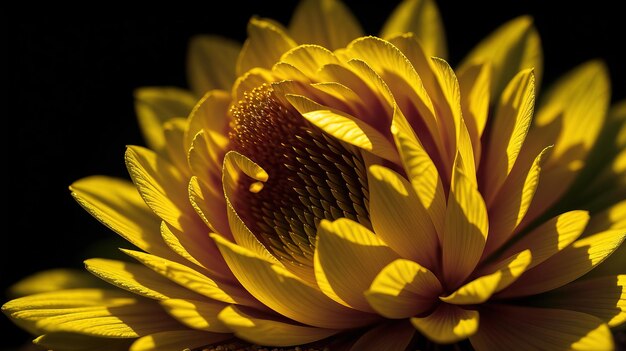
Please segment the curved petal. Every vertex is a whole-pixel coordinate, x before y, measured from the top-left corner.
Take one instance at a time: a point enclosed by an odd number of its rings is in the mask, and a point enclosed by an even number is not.
[[[520,277],[529,266],[532,260],[531,251],[525,250],[502,261],[487,270],[494,272],[489,274],[479,273],[480,277],[475,279],[464,285],[449,295],[444,297],[440,297],[440,300],[450,304],[461,305],[480,304],[486,301],[495,293],[504,289],[513,283],[516,279]]]
[[[98,277],[116,286],[136,294],[155,299],[160,300],[171,298],[186,298],[190,299],[199,298],[196,294],[173,283],[162,276],[141,265],[127,262],[105,259],[87,259],[85,265],[87,270]]]
[[[233,331],[237,337],[258,344],[276,346],[288,346],[299,345],[308,343],[323,339],[339,332],[339,330],[321,328],[306,326],[262,314],[257,311],[233,306],[229,306],[223,310],[219,315],[219,319]]]
[[[251,69],[238,77],[233,85],[231,92],[232,98],[232,102],[238,102],[242,100],[245,93],[250,91],[264,84],[269,84],[276,80],[276,78],[285,78],[294,76],[306,79],[306,77],[301,74],[301,72],[294,73],[290,70],[286,72],[281,71],[283,65],[287,65],[279,62],[272,67],[272,71],[264,68],[256,67]]]
[[[227,333],[231,331],[218,319],[218,314],[229,305],[223,302],[211,301],[198,301],[186,299],[170,299],[161,301],[161,305],[165,308],[166,312],[181,323],[191,328],[201,330],[219,333]]]
[[[188,190],[190,201],[195,210],[209,228],[214,232],[229,238],[233,238],[228,224],[227,214],[225,210],[226,205],[223,197],[220,193],[216,193],[216,189],[209,190],[196,176],[191,177]]]
[[[235,242],[240,245],[254,252],[261,257],[269,262],[276,263],[280,262],[267,249],[250,230],[239,216],[236,211],[231,201],[234,197],[234,192],[238,187],[238,183],[242,173],[258,182],[255,184],[261,184],[265,182],[269,179],[269,175],[261,167],[245,156],[234,151],[230,151],[225,155],[223,164],[222,179],[223,189],[226,201],[228,218],[228,222]]]
[[[578,312],[564,310],[524,307],[505,305],[492,305],[481,309],[481,325],[477,333],[470,337],[471,344],[477,351],[500,350],[551,350],[556,349],[585,351],[614,349],[613,340],[610,330],[602,321],[592,316]]]
[[[189,290],[218,301],[234,304],[241,304],[260,308],[260,304],[242,288],[238,286],[212,279],[205,275],[195,270],[184,265],[155,256],[131,250],[121,250],[149,268],[158,273]]]
[[[564,285],[582,276],[606,259],[610,255],[622,244],[626,235],[626,230],[612,230],[603,232],[578,240],[536,267],[528,271],[506,290],[501,293],[500,297],[512,297],[532,295],[548,291]]]
[[[332,136],[340,140],[363,149],[383,158],[395,162],[399,160],[392,144],[388,141],[386,137],[374,128],[361,120],[355,117],[319,104],[304,96],[287,94],[286,98],[303,117],[313,124]]]
[[[131,177],[147,205],[170,226],[171,233],[179,243],[182,249],[188,253],[185,257],[190,258],[192,262],[199,264],[219,276],[226,277],[230,275],[222,258],[218,253],[215,245],[207,235],[208,229],[199,216],[197,216],[190,202],[187,189],[189,184],[175,167],[152,151],[139,147],[128,147],[125,157],[128,169]]]
[[[199,348],[224,341],[232,338],[232,334],[224,334],[214,333],[192,330],[176,330],[151,334],[137,339],[130,347],[129,351],[176,351]]]
[[[399,5],[390,16],[384,25],[379,36],[386,39],[397,34],[411,32],[415,34],[423,46],[428,55],[437,57],[446,58],[447,54],[447,48],[444,27],[435,1],[431,0],[405,0]]]
[[[421,205],[419,198],[408,181],[390,169],[378,165],[374,165],[369,168],[368,174],[370,214],[372,225],[376,234],[395,251],[405,258],[410,259],[431,270],[436,268],[438,259],[439,245],[436,231],[427,212]]]
[[[403,115],[397,109],[393,117],[391,131],[403,165],[409,179],[424,208],[428,211],[440,241],[442,240],[446,201],[442,181],[437,168],[431,157],[415,134],[413,129]]]
[[[240,44],[232,40],[217,36],[206,35],[192,37],[189,44],[189,49],[187,63],[188,72],[187,73],[188,81],[194,92],[200,96],[213,89],[218,89],[229,90],[235,79],[235,64],[241,48]]]
[[[450,179],[450,171],[453,167],[454,158],[458,150],[462,156],[466,166],[469,167],[466,175],[471,178],[475,178],[475,164],[471,141],[470,137],[462,117],[460,87],[455,73],[448,63],[444,60],[434,57],[429,62],[433,76],[433,85],[429,93],[434,102],[437,107],[437,111],[439,126],[439,136],[445,146],[445,151],[440,154],[443,161],[443,169],[446,179]],[[463,139],[467,137],[467,142]]]
[[[160,236],[160,220],[145,203],[138,192],[136,187],[129,181],[120,179],[102,176],[92,176],[75,182],[70,186],[71,194],[79,204],[93,216],[106,226],[117,233],[132,244],[145,251],[165,257],[172,257],[171,252]]]
[[[132,338],[156,332],[180,328],[179,324],[165,314],[158,304],[150,300],[141,300],[124,291],[118,290],[84,289],[73,289],[37,294],[13,300],[2,306],[2,311],[28,330],[76,333],[94,336],[120,338]]]
[[[534,197],[538,185],[540,181],[541,173],[545,160],[547,159],[552,147],[547,147],[535,158],[529,166],[525,167],[520,167],[510,174],[502,186],[489,208],[490,232],[483,255],[485,257],[501,247],[516,233],[516,230],[525,217]]]
[[[373,312],[363,295],[381,269],[398,257],[379,237],[358,223],[347,219],[343,218],[331,222],[323,219],[318,226],[316,246],[314,258],[315,276],[319,287],[326,295],[343,305],[367,312]]]
[[[534,67],[536,82],[541,83],[543,58],[539,34],[534,27],[532,17],[522,16],[508,22],[497,29],[490,35],[478,44],[463,61],[458,71],[462,72],[472,65],[485,63],[489,63],[492,67],[491,96],[492,100],[498,97],[506,85],[520,70]]]
[[[338,64],[340,63],[337,57],[325,47],[314,45],[300,45],[284,54],[280,59],[281,62],[286,63],[294,67],[311,79],[315,79],[320,68],[325,65],[330,64]]]
[[[520,240],[515,242],[502,253],[500,257],[505,257],[508,255],[528,249],[532,252],[532,262],[528,269],[535,267],[567,247],[580,237],[589,219],[589,214],[585,211],[571,211],[562,214],[546,222],[529,233],[525,234]]]
[[[489,116],[491,76],[492,72],[491,67],[489,63],[469,65],[465,70],[457,73],[460,91],[462,114],[466,124],[472,143],[476,165],[480,164],[482,148],[481,139]]]
[[[463,173],[463,160],[457,155],[446,211],[442,247],[443,274],[449,286],[456,286],[468,277],[479,262],[487,239],[488,225],[487,211],[484,201],[475,184]]]
[[[305,0],[300,2],[292,16],[289,27],[289,31],[293,37],[298,43],[305,44],[317,44],[333,50],[344,47],[352,40],[363,35],[363,31],[358,21],[352,14],[348,8],[339,0]]]
[[[163,131],[165,139],[165,153],[168,158],[181,172],[185,177],[189,177],[189,165],[187,159],[187,150],[184,143],[184,134],[187,127],[187,119],[185,118],[178,117],[169,120],[163,124]]]
[[[421,318],[415,317],[411,318],[412,324],[429,339],[437,343],[446,344],[452,343],[463,340],[472,335],[479,329],[479,314],[477,311],[464,309],[460,307],[443,303],[437,307],[437,309],[429,315]]]
[[[369,289],[365,292],[365,296],[370,305],[380,314],[388,318],[397,319],[410,317],[427,311],[434,306],[443,288],[436,276],[427,269],[412,261],[402,259],[398,259],[389,264],[376,276]]]
[[[184,146],[185,150],[189,150],[193,145],[194,138],[200,131],[204,131],[215,145],[210,144],[217,149],[208,150],[211,155],[217,155],[228,142],[227,130],[230,119],[228,112],[229,107],[232,102],[231,96],[227,90],[211,90],[206,93],[194,106],[189,115],[187,129],[184,136],[185,142]],[[206,170],[201,171],[206,172]]]
[[[139,125],[144,138],[149,146],[154,150],[163,151],[166,145],[166,141],[163,132],[163,124],[170,119],[177,117],[186,117],[193,107],[196,101],[195,97],[187,91],[177,88],[164,88],[150,87],[137,89],[134,94],[135,100],[135,107],[138,118]]]
[[[535,77],[532,69],[526,69],[518,73],[508,84],[501,95],[489,137],[488,146],[485,156],[485,162],[482,168],[483,173],[481,178],[483,191],[487,205],[491,204],[513,168],[526,137],[533,116],[535,97]]]
[[[311,286],[281,266],[267,261],[248,249],[233,243],[217,235],[210,235],[216,243],[229,266],[241,284],[255,297],[273,310],[287,317],[302,323],[322,328],[346,328],[364,325],[372,321],[376,316],[350,309],[333,301],[316,288]]]
[[[258,67],[269,69],[279,60],[282,55],[290,49],[296,46],[296,43],[290,38],[285,29],[277,23],[269,20],[253,17],[248,24],[248,38],[244,44],[236,63],[236,75],[240,76],[244,73],[253,68]]]

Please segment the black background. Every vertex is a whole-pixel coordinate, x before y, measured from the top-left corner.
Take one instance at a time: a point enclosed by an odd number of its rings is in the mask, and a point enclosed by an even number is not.
[[[143,144],[134,115],[132,89],[143,86],[185,86],[185,58],[188,39],[194,34],[214,33],[241,40],[245,38],[246,21],[254,13],[287,24],[296,2],[231,2],[220,4],[223,10],[186,7],[159,10],[160,15],[119,12],[85,13],[81,16],[56,14],[36,15],[26,11],[7,14],[8,46],[3,55],[9,60],[6,66],[7,98],[2,127],[4,144],[2,171],[8,182],[3,183],[5,208],[0,248],[0,303],[6,300],[3,291],[18,279],[39,270],[55,267],[81,267],[84,259],[94,255],[94,242],[116,236],[81,209],[71,198],[67,186],[73,181],[93,173],[126,177],[123,155],[126,144]],[[585,7],[572,7],[570,2],[502,1],[495,4],[469,1],[440,1],[439,5],[446,28],[452,66],[483,37],[500,24],[521,14],[531,14],[542,37],[545,60],[544,84],[552,81],[562,73],[589,59],[600,58],[607,62],[613,83],[613,101],[626,98],[626,55],[622,52],[625,34],[623,23],[617,21],[617,1],[588,1]],[[375,35],[395,4],[391,2],[377,5],[349,1],[348,5],[360,19],[367,33]],[[0,344],[10,349],[24,342],[29,336],[15,328],[5,317],[0,316]]]

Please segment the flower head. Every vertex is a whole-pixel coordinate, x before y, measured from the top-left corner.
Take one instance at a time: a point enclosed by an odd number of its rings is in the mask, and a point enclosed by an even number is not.
[[[586,63],[556,83],[536,107],[535,100],[542,72],[542,54],[538,35],[528,17],[515,18],[482,42],[455,71],[445,60],[446,46],[437,8],[432,1],[407,0],[396,9],[378,37],[364,36],[357,21],[339,1],[303,0],[288,29],[269,19],[251,18],[244,46],[216,37],[197,37],[190,45],[190,77],[193,93],[176,89],[146,88],[136,93],[139,120],[150,149],[131,145],[125,155],[132,182],[100,176],[83,179],[71,185],[72,195],[89,212],[140,250],[122,250],[138,263],[103,259],[86,260],[86,269],[112,286],[95,288],[81,275],[82,288],[42,292],[8,302],[2,308],[17,324],[39,336],[35,343],[54,349],[92,349],[108,338],[106,347],[137,350],[203,348],[223,343],[242,348],[248,343],[282,347],[305,345],[355,350],[403,350],[458,343],[479,350],[518,349],[613,349],[610,329],[626,321],[624,254],[626,187],[624,162],[626,103],[609,110],[609,85],[606,70],[600,62]],[[21,285],[32,293],[42,289],[31,287],[57,271]]]

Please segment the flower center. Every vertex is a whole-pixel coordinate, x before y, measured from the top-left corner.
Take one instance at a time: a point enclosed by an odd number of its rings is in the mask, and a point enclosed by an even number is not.
[[[260,192],[255,193],[248,190],[252,180],[241,182],[233,203],[242,219],[263,244],[279,257],[298,266],[312,266],[317,225],[323,219],[332,220],[343,217],[352,219],[370,228],[366,169],[360,151],[327,135],[304,119],[293,107],[284,104],[275,95],[270,85],[265,84],[245,94],[242,100],[230,109],[232,120],[229,136],[234,149],[264,168],[270,177]]]

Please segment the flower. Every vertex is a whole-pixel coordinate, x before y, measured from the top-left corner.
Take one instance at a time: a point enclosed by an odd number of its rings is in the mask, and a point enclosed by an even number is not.
[[[218,37],[200,37],[191,42],[190,81],[196,94],[176,89],[145,88],[137,93],[139,120],[150,148],[129,147],[125,158],[133,182],[100,176],[83,179],[71,185],[72,194],[87,211],[140,249],[123,251],[139,263],[104,259],[86,260],[86,269],[112,286],[104,288],[66,271],[49,272],[19,284],[24,296],[3,305],[3,311],[25,329],[39,336],[34,342],[52,349],[194,349],[227,342],[238,347],[244,342],[283,347],[301,345],[362,350],[433,348],[440,344],[457,343],[480,350],[515,349],[613,349],[610,329],[626,321],[624,256],[626,190],[624,161],[626,102],[608,111],[609,85],[606,70],[600,62],[586,63],[555,84],[535,111],[535,94],[542,74],[540,39],[527,16],[508,22],[477,47],[455,71],[448,65],[442,26],[434,3],[407,0],[394,12],[378,37],[364,37],[355,19],[339,1],[305,0],[296,11],[289,30],[270,20],[252,18],[244,47]]]

